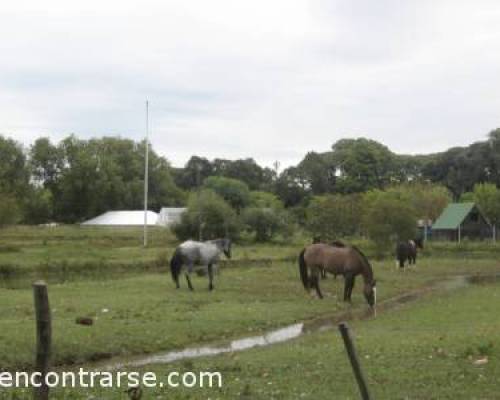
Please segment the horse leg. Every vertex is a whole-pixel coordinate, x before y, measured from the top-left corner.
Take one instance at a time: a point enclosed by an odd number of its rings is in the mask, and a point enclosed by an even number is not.
[[[213,271],[212,264],[208,264],[208,273],[209,283],[209,287],[208,287],[210,291],[213,290]]]
[[[195,290],[194,289],[191,282],[190,277],[191,272],[192,274],[193,269],[193,265],[191,264],[189,264],[186,270],[185,274],[188,286],[191,291]]]
[[[351,302],[351,297],[352,293],[355,283],[355,276],[352,276],[352,277],[348,293],[348,301]]]
[[[314,287],[316,291],[319,298],[322,299],[323,297],[319,285],[319,281],[318,270],[316,269],[315,268],[312,272],[311,280]]]
[[[321,277],[322,279],[326,279],[327,275],[326,269],[322,268],[321,271]]]
[[[352,274],[346,274],[344,277],[345,281],[344,290],[344,301],[350,301],[350,297],[349,292],[352,285],[352,278],[353,280]]]

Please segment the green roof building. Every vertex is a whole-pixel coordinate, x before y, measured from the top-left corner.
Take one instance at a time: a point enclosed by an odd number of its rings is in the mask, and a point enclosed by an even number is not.
[[[464,203],[450,203],[435,222],[432,227],[432,235],[434,239],[460,241],[465,238],[470,239],[484,239],[491,236],[492,228],[489,223],[475,203],[470,202]]]

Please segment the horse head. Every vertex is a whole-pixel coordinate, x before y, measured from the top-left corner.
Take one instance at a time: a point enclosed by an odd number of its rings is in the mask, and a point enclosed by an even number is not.
[[[366,300],[368,304],[373,308],[376,304],[376,280],[373,279],[371,282],[366,282],[364,286],[363,292]]]
[[[423,240],[422,238],[418,238],[414,240],[414,242],[418,248],[422,249],[422,250],[424,249],[424,245]]]
[[[222,249],[224,253],[228,259],[231,259],[231,240],[226,238],[224,239],[223,240],[223,245]]]

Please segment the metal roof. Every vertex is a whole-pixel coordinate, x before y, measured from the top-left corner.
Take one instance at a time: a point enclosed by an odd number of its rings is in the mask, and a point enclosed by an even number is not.
[[[113,226],[140,226],[144,225],[144,211],[110,211],[82,223],[82,225],[90,225]],[[149,226],[156,225],[158,218],[158,213],[151,211],[147,211],[147,225]]]
[[[432,230],[451,230],[458,229],[459,226],[465,219],[469,214],[475,207],[475,203],[471,202],[467,202],[463,203],[451,203],[447,206],[439,217],[432,226]]]
[[[157,222],[158,225],[167,226],[171,226],[172,224],[180,222],[181,216],[188,208],[182,207],[163,207],[160,211]]]

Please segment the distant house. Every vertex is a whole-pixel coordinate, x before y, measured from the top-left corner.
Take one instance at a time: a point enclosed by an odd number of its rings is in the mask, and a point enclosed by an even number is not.
[[[180,222],[182,214],[186,211],[186,208],[178,207],[180,208],[168,207],[163,207],[160,211],[157,223],[159,225],[169,227],[174,224]]]
[[[463,238],[472,239],[484,239],[491,236],[492,229],[489,223],[474,202],[469,202],[465,203],[450,203],[435,222],[432,227],[432,239],[456,241],[460,242]]]
[[[135,211],[109,211],[103,214],[82,223],[81,225],[88,226],[120,226],[124,227],[133,226],[144,226],[144,210]],[[151,211],[147,211],[147,226],[156,226],[158,219],[158,213]]]

